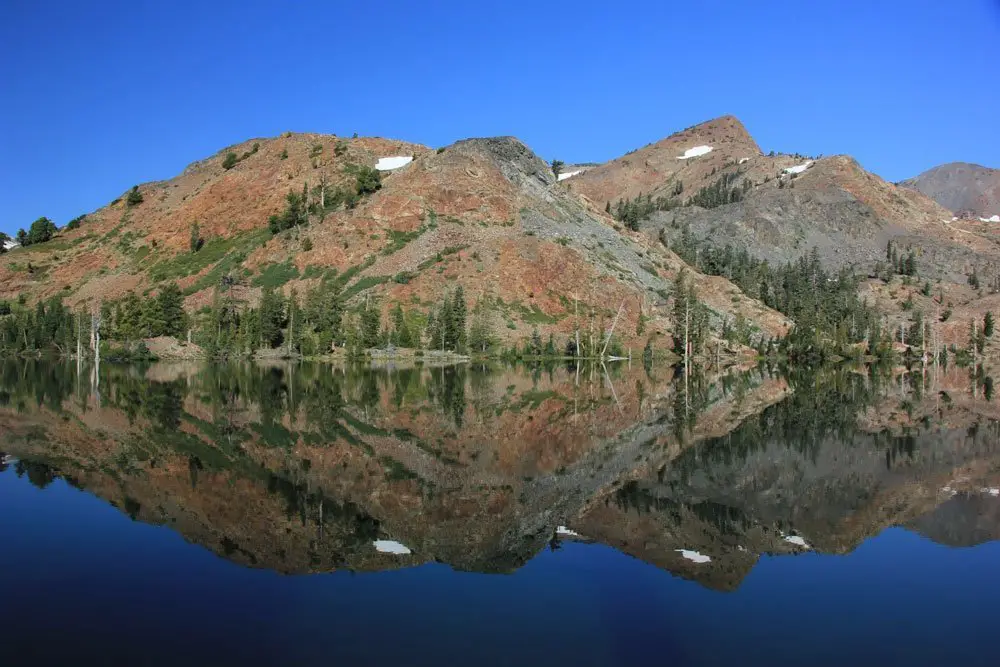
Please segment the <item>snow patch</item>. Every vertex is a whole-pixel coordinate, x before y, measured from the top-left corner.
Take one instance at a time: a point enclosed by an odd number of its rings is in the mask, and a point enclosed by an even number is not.
[[[583,170],[579,170],[566,173],[560,173],[557,178],[558,181],[561,181],[582,173]]]
[[[700,156],[705,155],[712,151],[714,147],[703,145],[687,149],[683,155],[678,157],[678,159],[688,159]]]
[[[813,163],[813,161],[804,162],[806,163],[783,169],[784,173],[789,174],[798,174],[802,173],[808,169]]]
[[[408,555],[412,553],[410,549],[401,543],[391,540],[377,540],[373,542],[373,544],[378,552],[397,555]]]
[[[952,222],[959,220],[957,216],[953,216],[951,219]]]
[[[749,157],[739,158],[738,164],[743,164],[749,161],[750,159]]]
[[[1000,215],[994,215],[988,218],[979,218],[979,220],[983,222],[987,222],[1000,223]]]
[[[1000,488],[991,487],[989,488],[985,488],[981,489],[981,492],[995,497],[1000,497]]]
[[[953,496],[957,494],[957,490],[954,489],[950,486],[944,486],[946,487],[942,487],[941,491],[950,495]]]
[[[796,535],[787,535],[783,537],[785,541],[794,544],[803,548],[807,549],[811,548],[807,542],[801,537]]]
[[[6,250],[10,250],[19,246],[20,245],[16,242],[11,240],[7,241],[3,241],[3,248]]]
[[[556,529],[556,533],[559,535],[574,537],[580,537],[580,534],[572,530],[565,526],[558,526]]]
[[[696,563],[706,563],[711,561],[711,558],[696,551],[684,549],[677,549],[676,551],[681,554],[684,558]]]
[[[394,157],[387,157],[379,158],[375,168],[380,171],[391,171],[402,167],[414,160],[412,156],[396,156]]]

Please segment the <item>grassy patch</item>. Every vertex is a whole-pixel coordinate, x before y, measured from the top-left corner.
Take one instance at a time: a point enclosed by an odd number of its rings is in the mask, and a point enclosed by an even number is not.
[[[261,240],[267,236],[267,229],[238,235],[226,239],[218,237],[209,238],[198,252],[183,252],[161,261],[154,265],[150,271],[150,280],[155,283],[170,280],[174,280],[199,273],[206,268],[223,260],[228,260],[241,253],[244,258],[251,248],[259,244]],[[228,262],[234,264],[239,262]]]
[[[346,300],[363,291],[392,280],[392,276],[367,276],[362,278],[344,290],[342,299]]]
[[[267,288],[279,288],[291,280],[296,279],[300,277],[299,271],[290,258],[282,263],[271,263],[265,266],[260,275],[253,280],[252,285]]]
[[[549,315],[540,310],[536,304],[532,304],[529,308],[521,304],[515,304],[520,312],[520,318],[522,322],[535,325],[542,324],[552,324],[557,322],[561,318]]]
[[[336,267],[330,267],[318,265],[308,265],[302,274],[302,279],[310,279],[317,278],[322,280],[326,280],[336,278],[338,271]]]
[[[390,244],[380,252],[386,256],[394,254],[405,247],[408,243],[422,235],[429,228],[424,225],[415,230],[410,232],[403,232],[392,230],[388,230],[387,235],[390,240]]]

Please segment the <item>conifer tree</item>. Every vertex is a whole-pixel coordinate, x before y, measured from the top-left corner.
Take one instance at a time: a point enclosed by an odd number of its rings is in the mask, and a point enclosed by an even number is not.
[[[281,299],[272,288],[265,286],[262,290],[261,299],[259,307],[260,347],[268,349],[279,346],[282,341],[282,326],[284,317]]]

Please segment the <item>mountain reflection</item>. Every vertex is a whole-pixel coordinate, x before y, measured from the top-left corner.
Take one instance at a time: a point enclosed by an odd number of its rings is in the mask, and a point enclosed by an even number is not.
[[[969,376],[959,370],[933,379],[848,372],[788,378],[761,370],[710,377],[673,378],[671,370],[631,366],[370,366],[286,365],[102,367],[99,372],[61,363],[29,360],[0,362],[0,472],[22,476],[44,490],[58,479],[106,500],[135,520],[169,526],[189,540],[238,563],[292,574],[343,569],[372,571],[438,561],[466,571],[509,572],[567,538],[602,542],[672,572],[721,590],[735,590],[762,554],[845,553],[888,526],[904,526],[945,545],[966,546],[997,538],[1000,432],[993,404],[968,390]]]

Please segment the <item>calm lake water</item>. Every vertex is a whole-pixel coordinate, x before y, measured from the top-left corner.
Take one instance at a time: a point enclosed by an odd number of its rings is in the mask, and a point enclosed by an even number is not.
[[[937,665],[1000,664],[994,640],[1000,590],[1000,409],[973,391],[963,370],[935,378],[870,376],[855,372],[786,378],[764,370],[680,381],[666,368],[483,367],[175,366],[80,368],[71,363],[0,361],[0,624],[4,665]]]

